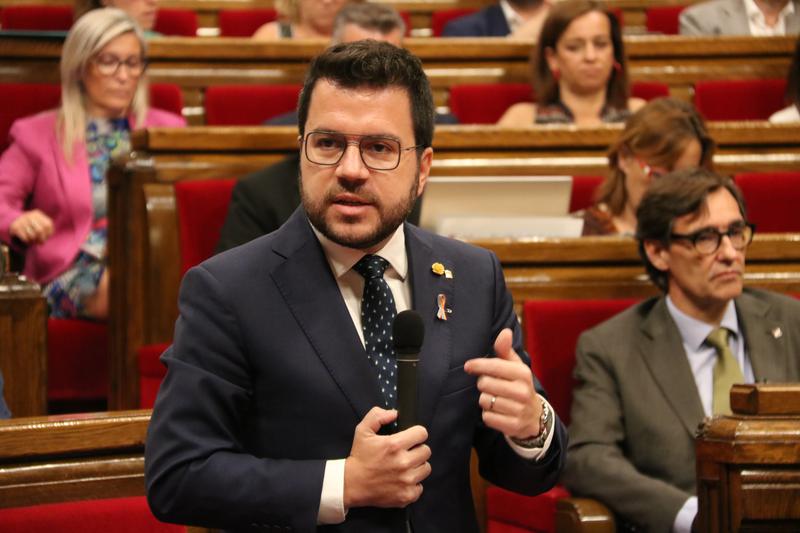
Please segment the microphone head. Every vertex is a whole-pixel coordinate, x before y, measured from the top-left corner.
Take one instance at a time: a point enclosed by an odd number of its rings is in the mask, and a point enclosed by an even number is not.
[[[397,314],[392,324],[393,345],[398,356],[414,354],[419,354],[424,338],[424,326],[423,321],[419,313],[413,310],[406,310]]]

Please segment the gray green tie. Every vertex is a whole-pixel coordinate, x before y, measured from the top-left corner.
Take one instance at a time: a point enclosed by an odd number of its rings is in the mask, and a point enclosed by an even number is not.
[[[745,382],[742,371],[728,344],[729,330],[720,327],[710,333],[706,339],[707,343],[716,349],[718,356],[713,372],[713,393],[712,414],[731,414],[730,403],[730,390],[733,384]]]

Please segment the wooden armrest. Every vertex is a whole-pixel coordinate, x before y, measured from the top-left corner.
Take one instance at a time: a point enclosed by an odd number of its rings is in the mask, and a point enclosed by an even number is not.
[[[615,533],[616,527],[613,513],[603,504],[596,500],[585,498],[566,498],[558,501],[556,507],[556,530],[560,533],[580,532],[585,533]]]

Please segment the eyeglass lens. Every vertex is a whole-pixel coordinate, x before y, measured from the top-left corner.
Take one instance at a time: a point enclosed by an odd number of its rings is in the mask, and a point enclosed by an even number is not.
[[[737,224],[728,228],[727,232],[721,232],[717,229],[711,228],[703,230],[695,234],[693,239],[696,249],[702,253],[709,254],[714,252],[719,248],[723,236],[727,235],[731,241],[731,245],[737,250],[742,250],[750,243],[753,234],[751,226],[743,224]]]
[[[141,57],[133,56],[123,60],[113,55],[107,54],[101,54],[95,58],[95,63],[100,73],[104,75],[109,76],[116,74],[121,65],[125,65],[130,75],[137,76],[143,72],[146,63]]]
[[[348,141],[344,135],[340,134],[321,132],[311,132],[306,135],[305,149],[307,158],[313,163],[323,165],[336,165],[341,159],[346,149],[349,144],[357,144],[364,164],[374,170],[392,170],[399,165],[401,150],[401,145],[396,139],[373,136],[364,136],[357,141]]]

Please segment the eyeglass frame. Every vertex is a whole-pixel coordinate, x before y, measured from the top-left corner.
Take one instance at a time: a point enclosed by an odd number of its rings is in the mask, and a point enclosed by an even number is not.
[[[134,56],[132,56],[125,60],[119,58],[113,54],[108,56],[115,59],[115,65],[113,70],[109,72],[104,72],[103,69],[107,67],[98,61],[102,54],[98,54],[91,58],[91,60],[97,70],[98,73],[106,77],[111,77],[116,75],[123,64],[124,64],[128,71],[129,75],[135,77],[139,77],[144,74],[148,66],[148,60],[146,56],[139,56],[138,58],[142,69],[138,72],[134,72],[133,68],[129,62]]]
[[[657,179],[671,172],[671,171],[662,167],[663,171],[655,170],[653,166],[637,156],[633,156],[639,165],[643,173],[647,176],[652,179]]]
[[[417,150],[426,147],[422,144],[415,145],[403,148],[400,140],[396,138],[382,135],[360,134],[352,134],[333,131],[318,130],[305,133],[300,139],[300,143],[303,149],[303,152],[307,160],[313,164],[324,166],[335,166],[339,164],[344,156],[348,146],[352,145],[356,145],[359,151],[359,155],[364,166],[373,171],[388,171],[395,170],[399,165],[401,161],[403,153],[413,150]],[[376,168],[368,164],[364,158],[362,143],[366,139],[392,141],[398,145],[398,155],[396,164],[390,168]],[[335,162],[325,163],[315,161],[308,155],[308,137],[315,134],[325,134],[333,136],[339,136],[344,139],[345,145],[341,151],[338,158]],[[350,140],[349,137],[357,137],[359,141]]]
[[[756,224],[744,220],[740,227],[737,222],[729,226],[727,231],[723,232],[713,227],[706,227],[687,234],[673,233],[669,233],[670,241],[679,240],[688,240],[691,244],[693,249],[703,255],[712,255],[718,251],[722,243],[723,237],[727,236],[731,242],[731,246],[738,251],[743,251],[751,244],[756,231]],[[705,252],[697,248],[697,241],[701,235],[709,232],[715,234],[717,239],[717,243],[713,250]],[[733,244],[732,231],[740,228],[743,232],[749,229],[751,235],[739,249]]]

